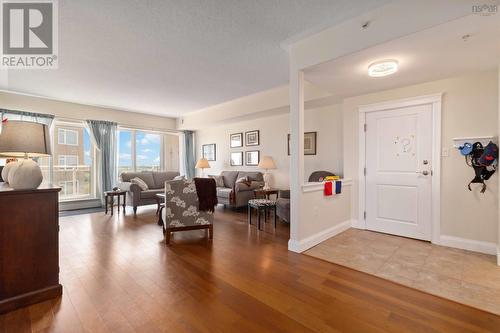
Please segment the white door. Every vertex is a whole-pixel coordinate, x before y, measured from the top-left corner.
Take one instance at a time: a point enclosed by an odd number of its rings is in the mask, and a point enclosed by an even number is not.
[[[432,135],[432,104],[365,113],[366,115],[366,229],[424,240],[430,240],[432,231]]]

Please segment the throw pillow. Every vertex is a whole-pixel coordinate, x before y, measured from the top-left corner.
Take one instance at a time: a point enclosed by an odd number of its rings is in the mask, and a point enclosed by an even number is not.
[[[140,178],[139,177],[135,177],[130,180],[131,183],[134,184],[138,185],[143,191],[149,189],[148,185]]]
[[[236,183],[244,183],[248,181],[248,177],[246,176],[242,177],[241,177],[236,180]]]
[[[185,178],[185,176],[183,176],[179,175],[181,176],[176,176],[172,179],[175,180],[184,180]]]
[[[214,179],[216,184],[216,187],[224,187],[224,181],[222,176],[218,175],[211,175],[213,176],[209,176]]]
[[[251,186],[251,182],[248,177],[249,176],[245,176],[245,177],[238,178],[236,181],[236,183],[243,183],[248,186]]]

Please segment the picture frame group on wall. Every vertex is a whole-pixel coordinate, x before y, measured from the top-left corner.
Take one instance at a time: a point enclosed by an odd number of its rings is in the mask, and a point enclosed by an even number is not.
[[[238,133],[230,134],[230,148],[236,148],[243,147],[243,133],[242,132]]]
[[[230,165],[233,166],[243,166],[243,152],[239,151],[240,152],[231,152],[230,157]]]
[[[258,166],[258,165],[260,161],[260,151],[256,150],[254,151],[246,151],[245,162],[246,165],[249,166]]]
[[[258,130],[252,130],[254,131],[249,131],[245,132],[245,145],[248,146],[256,146],[260,145],[260,131]]]
[[[206,144],[202,145],[202,158],[208,159],[206,160],[208,161],[216,161],[216,145],[215,143],[213,144]]]
[[[304,155],[316,155],[317,153],[317,132],[305,132],[304,135]],[[291,142],[290,141],[290,134],[288,134],[288,155],[290,155]]]
[[[230,134],[230,148],[240,148],[244,146],[252,147],[253,146],[260,146],[260,130],[252,130],[250,131],[242,132],[234,133]],[[230,152],[230,165],[233,166],[258,166],[260,159],[260,150],[252,150],[250,151],[234,151]],[[205,147],[203,144],[203,155],[205,158],[205,149],[207,152],[207,156],[211,156],[211,147]],[[215,146],[213,149],[215,154]]]

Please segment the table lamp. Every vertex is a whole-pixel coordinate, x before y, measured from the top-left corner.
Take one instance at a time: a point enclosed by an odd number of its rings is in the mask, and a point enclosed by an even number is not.
[[[16,162],[12,162],[5,179],[4,180],[9,183],[9,186],[16,190],[33,189],[37,188],[43,182],[43,176],[40,168],[36,162],[31,159],[31,157],[38,157],[49,156],[51,153],[49,129],[47,125],[32,122],[18,121],[5,121],[2,125],[0,135],[0,157],[12,157],[21,158]]]
[[[210,165],[207,159],[203,158],[202,158],[198,160],[195,166],[195,168],[200,169],[202,169],[202,178],[204,175],[204,169],[209,168],[210,168]]]
[[[265,184],[263,189],[265,190],[269,190],[270,188],[270,184],[269,186],[271,176],[267,171],[270,169],[276,169],[276,166],[272,157],[270,156],[263,156],[258,165],[258,167],[265,170],[264,176],[264,180]]]

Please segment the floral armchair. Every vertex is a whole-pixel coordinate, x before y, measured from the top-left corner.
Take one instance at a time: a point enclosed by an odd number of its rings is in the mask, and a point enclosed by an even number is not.
[[[165,237],[166,245],[170,244],[171,232],[201,229],[207,229],[209,238],[213,239],[213,223],[214,217],[213,212],[198,211],[198,197],[194,180],[179,180],[167,181],[165,184],[165,209],[163,209],[163,230]]]

